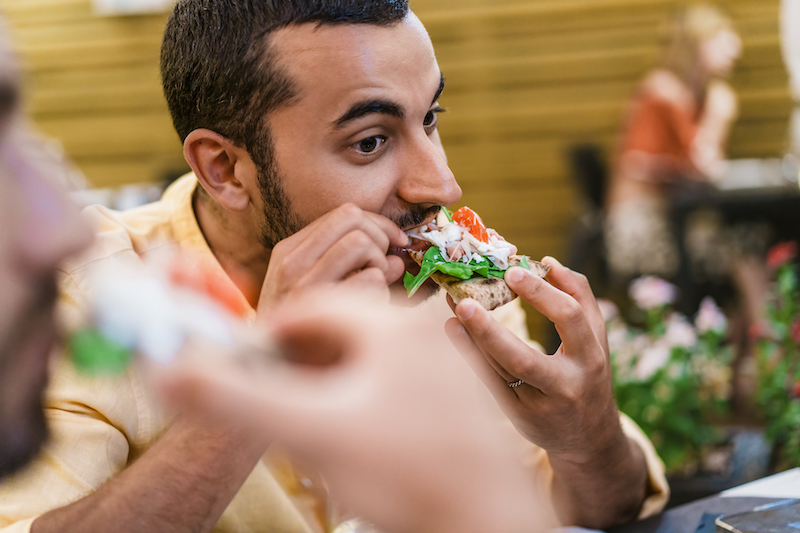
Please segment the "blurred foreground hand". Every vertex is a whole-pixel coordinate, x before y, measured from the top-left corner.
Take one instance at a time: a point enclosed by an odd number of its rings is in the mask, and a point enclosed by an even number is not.
[[[523,464],[519,451],[506,441],[486,397],[479,394],[474,376],[442,332],[440,323],[418,310],[398,309],[366,302],[351,293],[331,292],[295,300],[271,310],[263,321],[280,347],[281,357],[261,353],[258,360],[235,354],[208,354],[209,348],[189,343],[177,363],[159,377],[166,399],[178,409],[197,408],[247,422],[255,429],[280,441],[296,458],[320,470],[336,500],[387,532],[406,533],[536,532],[552,525],[542,494],[538,494]]]

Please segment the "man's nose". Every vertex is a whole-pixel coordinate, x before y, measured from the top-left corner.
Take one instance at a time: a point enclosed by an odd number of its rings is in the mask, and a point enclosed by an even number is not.
[[[398,189],[398,195],[401,199],[410,204],[426,206],[450,205],[461,199],[462,191],[447,163],[447,158],[441,145],[436,138],[432,138],[424,134],[416,137],[409,144],[409,151],[407,155],[407,164],[404,170]]]

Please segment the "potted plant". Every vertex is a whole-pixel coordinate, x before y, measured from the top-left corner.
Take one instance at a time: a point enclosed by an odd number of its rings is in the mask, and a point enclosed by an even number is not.
[[[757,400],[766,423],[766,436],[775,446],[774,466],[777,471],[800,465],[800,289],[798,281],[797,244],[793,242],[777,244],[768,252],[767,265],[772,273],[772,280],[766,306],[766,322],[756,323],[750,335],[756,339],[756,351],[759,374]]]
[[[674,286],[659,278],[645,277],[636,280],[630,285],[629,294],[634,304],[634,325],[624,320],[611,303],[604,302],[614,377],[614,392],[620,410],[635,420],[651,439],[670,472],[695,472],[702,468],[703,456],[710,444],[719,442],[723,435],[712,423],[727,411],[731,384],[731,349],[723,343],[727,330],[727,319],[710,298],[704,299],[693,323],[671,308],[678,292]]]

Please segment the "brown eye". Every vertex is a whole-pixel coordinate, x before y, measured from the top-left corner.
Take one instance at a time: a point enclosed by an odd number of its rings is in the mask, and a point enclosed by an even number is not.
[[[429,110],[424,119],[423,124],[424,128],[430,133],[437,128],[438,124],[437,114],[445,112],[445,109],[437,106],[436,108]]]
[[[375,150],[385,142],[385,139],[382,137],[373,136],[362,140],[355,144],[358,151],[367,154],[374,152]]]

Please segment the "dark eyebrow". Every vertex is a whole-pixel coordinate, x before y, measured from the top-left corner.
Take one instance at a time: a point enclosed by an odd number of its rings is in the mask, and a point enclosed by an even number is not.
[[[334,129],[339,129],[351,122],[370,114],[375,113],[383,114],[402,119],[405,114],[403,107],[395,103],[384,100],[369,100],[355,103],[340,117],[334,122]],[[444,75],[440,72],[440,81],[439,86],[431,103],[432,106],[440,97],[445,86],[445,80]]]
[[[369,100],[355,103],[340,117],[334,122],[334,129],[340,129],[350,122],[370,114],[376,113],[388,115],[401,119],[404,117],[405,113],[403,108],[399,105],[390,101],[380,100]]]
[[[440,97],[444,89],[445,85],[445,78],[443,74],[444,73],[440,73],[440,82],[439,86],[431,103],[432,106]]]

